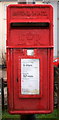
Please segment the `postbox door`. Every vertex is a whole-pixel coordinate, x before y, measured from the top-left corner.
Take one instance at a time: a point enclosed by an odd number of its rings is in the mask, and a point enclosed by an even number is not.
[[[16,111],[23,111],[20,113],[24,113],[22,112],[27,111],[28,114],[31,108],[32,113],[34,111],[39,111],[37,110],[42,111],[46,110],[45,111],[50,109],[48,105],[49,104],[50,96],[50,91],[51,87],[49,81],[50,77],[49,79],[50,76],[52,80],[52,76],[49,75],[49,71],[48,71],[50,68],[52,72],[52,70],[51,66],[48,65],[52,62],[51,59],[52,52],[47,52],[50,50],[46,49],[33,49],[34,53],[33,55],[28,55],[27,53],[27,49],[13,49],[13,51],[11,52],[13,52],[12,56],[13,60],[12,71],[14,71],[13,76],[12,74],[11,85],[13,82],[13,88],[14,86],[13,93],[13,104],[11,105],[15,112]],[[50,63],[49,61],[50,59]]]

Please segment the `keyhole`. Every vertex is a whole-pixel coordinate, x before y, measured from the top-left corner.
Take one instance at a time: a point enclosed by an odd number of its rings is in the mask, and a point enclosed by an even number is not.
[[[17,77],[17,81],[18,83],[18,79]]]

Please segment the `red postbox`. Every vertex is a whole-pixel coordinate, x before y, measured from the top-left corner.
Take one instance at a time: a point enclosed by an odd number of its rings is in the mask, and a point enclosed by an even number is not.
[[[9,5],[7,8],[7,69],[8,87],[8,108],[10,113],[15,114],[13,113],[24,114],[45,113],[49,113],[53,111],[53,78],[54,80],[53,75],[53,9],[51,5],[37,5],[19,4],[17,5]]]

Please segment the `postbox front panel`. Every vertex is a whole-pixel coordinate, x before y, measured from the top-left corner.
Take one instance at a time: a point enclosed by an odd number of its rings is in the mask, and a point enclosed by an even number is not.
[[[24,47],[24,46],[27,46],[27,47],[34,46],[36,47],[36,46],[39,46],[40,45],[40,46],[46,46],[52,43],[49,43],[50,41],[49,41],[49,37],[51,37],[49,36],[49,28],[46,29],[46,28],[43,28],[43,31],[42,31],[42,28],[38,27],[35,28],[34,27],[29,27],[27,28],[27,27],[16,28],[16,31],[14,27],[13,30],[11,31],[11,33],[10,33],[10,41],[9,42],[10,42],[10,45],[16,46],[15,45],[23,46]],[[45,42],[43,41],[43,33],[45,38]],[[38,41],[38,39],[40,40]],[[33,37],[33,36],[35,36]],[[13,41],[12,40],[13,39]],[[18,41],[16,42],[16,41]],[[44,33],[45,33],[45,34]]]
[[[32,47],[47,46],[53,45],[52,44],[52,25],[53,27],[52,20],[52,7],[50,6],[39,6],[41,5],[37,6],[30,5],[32,6],[28,5],[30,6],[25,5],[27,6],[21,5],[22,6],[15,5],[17,6],[12,6],[8,7],[8,13],[9,13],[7,17],[8,17],[8,34],[6,35],[10,36],[8,38],[7,45],[11,47],[11,46],[16,47],[14,46],[26,47],[30,47],[28,48]],[[43,36],[44,34],[44,38]],[[45,37],[45,41],[44,39]]]
[[[53,111],[53,65],[52,67],[53,59],[53,40],[52,33],[53,29],[52,28],[53,24],[52,17],[52,7],[49,5],[12,5],[8,7],[8,18],[7,32],[8,30],[7,39],[7,65],[8,89],[8,108],[10,113],[15,114],[13,113],[23,114],[44,113],[49,113]],[[24,10],[24,14],[23,12]]]

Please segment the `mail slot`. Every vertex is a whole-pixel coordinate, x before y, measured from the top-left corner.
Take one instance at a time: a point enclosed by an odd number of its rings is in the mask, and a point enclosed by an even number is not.
[[[21,23],[23,22],[19,22],[17,23],[16,21],[15,23],[11,23],[11,27],[49,27],[49,22],[36,22],[38,23],[34,22],[30,23],[31,22],[25,22]]]
[[[16,5],[9,5],[7,8],[7,47],[6,45],[7,51],[7,76],[8,82],[7,80],[8,88],[8,109],[11,114],[32,114],[47,113],[51,113],[53,110],[53,90],[54,92],[53,85],[54,80],[53,73],[53,9],[51,5],[37,5],[20,4]]]

